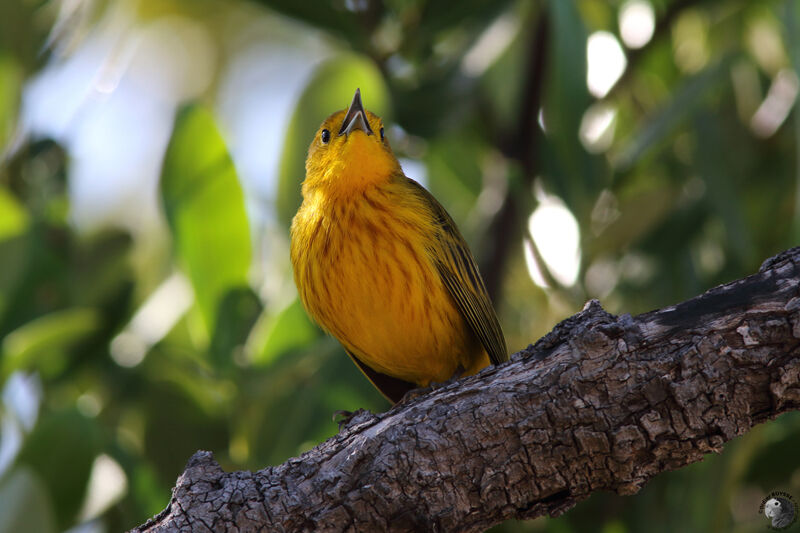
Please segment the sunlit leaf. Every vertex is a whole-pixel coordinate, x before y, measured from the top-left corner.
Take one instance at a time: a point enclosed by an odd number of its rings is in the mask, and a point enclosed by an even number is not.
[[[211,114],[200,106],[186,107],[179,113],[167,151],[162,172],[161,188],[165,210],[174,240],[174,246],[179,262],[192,283],[207,332],[211,331],[216,321],[218,307],[224,294],[233,287],[246,286],[251,259],[251,240],[242,190],[233,163]]]
[[[342,55],[323,63],[310,79],[306,88],[300,97],[286,133],[281,159],[276,208],[280,219],[287,227],[301,202],[300,187],[305,175],[305,160],[308,147],[323,120],[333,113],[346,108],[350,103],[357,88],[361,89],[362,98],[365,108],[381,116],[386,121],[389,117],[387,113],[389,106],[388,92],[380,73],[374,63],[365,58],[353,55]]]
[[[0,187],[0,241],[4,240],[17,235],[24,231],[28,224],[29,220],[28,214],[24,208],[10,192],[4,187]],[[3,85],[0,79],[0,87]],[[3,142],[0,142],[1,147]]]

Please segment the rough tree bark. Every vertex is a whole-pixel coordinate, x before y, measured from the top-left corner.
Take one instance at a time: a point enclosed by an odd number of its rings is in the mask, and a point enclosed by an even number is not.
[[[593,492],[605,489],[630,496],[658,473],[698,461],[707,453],[720,451],[723,443],[782,413],[800,407],[800,248],[795,248],[766,261],[757,274],[711,290],[682,304],[634,317],[609,315],[594,300],[535,344],[514,355],[511,362],[429,392],[381,414],[362,413],[334,437],[301,456],[257,472],[223,472],[208,451],[195,454],[178,480],[169,507],[134,532],[201,531],[479,531],[508,519],[560,515]]]

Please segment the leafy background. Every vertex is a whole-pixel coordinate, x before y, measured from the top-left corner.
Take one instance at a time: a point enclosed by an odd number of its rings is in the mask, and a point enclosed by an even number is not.
[[[800,4],[792,0],[513,1],[333,0],[329,2],[182,0],[75,1],[7,0],[0,3],[0,304],[0,532],[117,531],[137,525],[166,506],[173,483],[194,450],[210,449],[226,469],[256,469],[285,461],[335,433],[331,414],[335,409],[389,408],[332,341],[310,323],[296,298],[288,258],[288,224],[298,204],[305,150],[320,120],[348,103],[355,87],[361,88],[367,106],[391,122],[389,137],[407,172],[430,188],[457,220],[479,259],[512,350],[527,346],[594,296],[613,312],[634,314],[681,301],[720,283],[753,273],[763,259],[797,243],[800,232],[800,115],[795,110],[800,68]],[[723,453],[654,480],[635,497],[597,494],[561,518],[505,523],[493,531],[760,531],[766,526],[757,506],[769,490],[784,489],[800,497],[800,416],[786,415],[728,444]]]

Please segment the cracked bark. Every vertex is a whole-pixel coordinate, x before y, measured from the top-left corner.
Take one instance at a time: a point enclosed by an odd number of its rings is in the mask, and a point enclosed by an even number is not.
[[[168,508],[133,532],[200,531],[480,531],[508,519],[560,515],[593,492],[603,489],[633,495],[654,475],[701,460],[705,453],[719,452],[725,442],[782,413],[800,408],[800,247],[767,260],[757,274],[713,289],[681,304],[634,317],[609,315],[594,300],[535,344],[514,355],[511,362],[429,392],[381,414],[360,413],[340,433],[301,456],[257,472],[223,472],[209,451],[195,454],[179,478]]]

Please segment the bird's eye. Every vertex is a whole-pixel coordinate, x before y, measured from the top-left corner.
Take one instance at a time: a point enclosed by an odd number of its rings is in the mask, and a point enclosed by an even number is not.
[[[330,131],[327,129],[323,129],[321,133],[321,139],[324,144],[328,143],[330,139]]]
[[[385,136],[384,129],[382,126],[380,129],[380,136],[382,141],[383,141]]]

